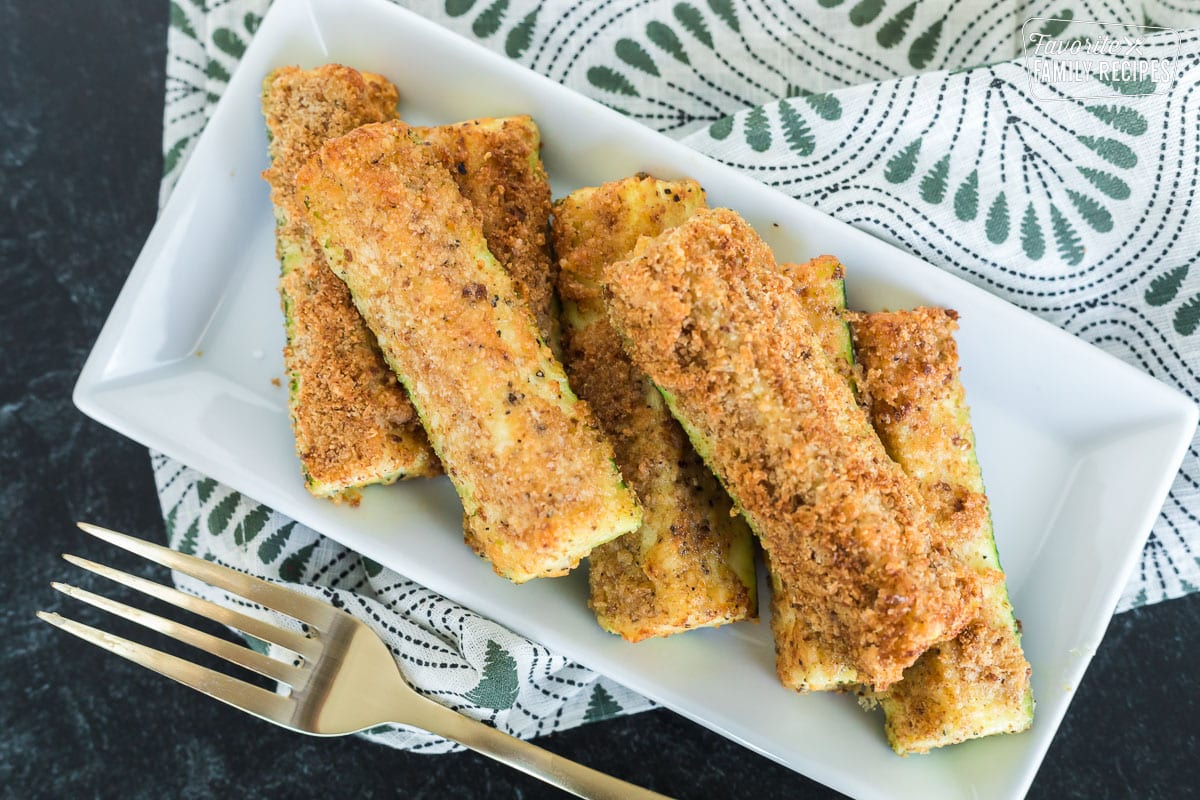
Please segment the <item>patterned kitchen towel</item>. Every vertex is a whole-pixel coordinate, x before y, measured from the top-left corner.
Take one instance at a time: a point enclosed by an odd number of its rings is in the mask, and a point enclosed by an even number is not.
[[[422,694],[465,715],[488,722],[515,736],[530,738],[589,722],[653,707],[650,701],[468,610],[163,455],[152,454],[153,471],[166,518],[169,545],[178,551],[216,560],[236,569],[280,582],[342,608],[368,624],[388,644],[409,683]],[[381,725],[361,735],[398,748],[429,753],[448,752],[462,747],[432,734],[405,726]],[[298,628],[298,624],[279,614],[246,604],[242,599],[176,572],[173,580],[181,589],[285,627]],[[288,659],[286,651],[263,641],[249,640],[252,647]]]
[[[1200,216],[1194,210],[1200,172],[1200,13],[1172,0],[1011,0],[945,3],[926,0],[667,0],[407,0],[401,3],[457,32],[1022,306],[1197,398],[1200,393]],[[272,578],[307,584],[370,622],[385,635],[421,690],[521,735],[535,735],[650,704],[162,456],[153,458],[171,544]],[[168,48],[163,200],[269,4],[263,0],[172,0]],[[1040,32],[1065,40],[1084,35],[1087,20],[1176,28],[1180,33],[1150,35],[1142,54],[1170,55],[1176,68],[1173,87],[1131,79],[1096,83],[1101,99],[1038,101],[1031,93],[1028,66],[1022,59],[1022,24],[1036,16]],[[1200,447],[1195,441],[1119,607],[1123,610],[1196,591],[1200,578]],[[440,752],[450,745],[423,735],[390,731],[372,734],[397,746]]]

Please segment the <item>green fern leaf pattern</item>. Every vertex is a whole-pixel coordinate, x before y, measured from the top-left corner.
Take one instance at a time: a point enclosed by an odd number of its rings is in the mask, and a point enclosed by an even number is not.
[[[243,19],[243,25],[246,31],[252,36],[257,30],[262,21],[263,17],[257,14],[250,12],[252,13],[246,13]]]
[[[673,10],[676,19],[698,40],[711,49],[714,45],[710,32],[700,11],[690,4],[686,3],[678,3]]]
[[[270,517],[270,509],[261,505],[256,505],[237,525],[234,530],[234,539],[237,546],[247,544],[257,537],[263,529]]]
[[[1074,15],[1072,10],[1068,8],[1058,12],[1057,17],[1048,20],[1039,28],[1039,33],[1047,37],[1052,38],[1058,37],[1061,34],[1069,27]]]
[[[954,206],[956,217],[961,221],[969,221],[975,219],[978,213],[978,171],[973,169],[957,190],[954,199]]]
[[[1127,145],[1117,140],[1105,137],[1094,137],[1083,135],[1078,135],[1079,141],[1099,155],[1105,160],[1118,167],[1129,169],[1137,165],[1137,156]]]
[[[1181,304],[1176,310],[1174,317],[1174,328],[1180,335],[1188,336],[1194,333],[1200,325],[1200,293]]]
[[[733,2],[730,0],[708,0],[708,4],[711,10],[719,17],[734,31],[740,33],[740,25]]]
[[[364,570],[369,578],[376,578],[383,570],[383,566],[379,563],[362,555],[361,559]]]
[[[1150,306],[1161,306],[1171,301],[1176,297],[1181,286],[1188,273],[1189,268],[1186,263],[1153,278],[1143,297]]]
[[[213,493],[217,486],[217,482],[210,478],[203,478],[196,483],[197,494],[200,504],[206,503]]]
[[[584,718],[585,722],[595,722],[613,717],[621,713],[623,709],[603,686],[597,683],[592,692]]]
[[[726,139],[732,131],[734,120],[733,116],[726,116],[712,123],[709,129],[709,134],[713,139],[720,140]]]
[[[1125,181],[1109,172],[1082,166],[1077,169],[1098,189],[1109,197],[1118,200],[1127,199],[1131,194],[1131,189]]]
[[[1028,204],[1021,223],[1021,242],[1024,253],[1031,260],[1040,260],[1045,253],[1045,240],[1032,203]]]
[[[804,93],[804,100],[823,120],[834,121],[840,119],[842,115],[842,106],[837,97],[829,93],[814,94],[810,93]]]
[[[628,38],[623,38],[618,40],[615,46],[615,52],[618,58],[627,64],[652,76],[659,77],[660,73],[650,54],[638,43]]]
[[[227,54],[236,59],[240,59],[244,52],[247,44],[233,31],[227,28],[220,28],[213,32],[213,42],[216,47]]]
[[[532,42],[532,37],[540,10],[540,6],[529,13],[515,26],[508,33],[505,44],[505,51],[508,57],[516,59],[523,55]]]
[[[922,144],[922,139],[918,138],[890,158],[886,166],[884,176],[890,182],[896,184],[901,183],[909,179],[915,171],[917,158]]]
[[[517,698],[518,690],[518,679],[516,662],[508,652],[493,640],[488,640],[485,656],[483,675],[477,685],[466,694],[466,699],[478,706],[497,710],[511,708]]]
[[[950,156],[947,154],[940,159],[921,180],[919,190],[921,197],[927,202],[934,204],[941,203],[945,197],[948,181]]]
[[[637,89],[625,76],[606,66],[592,66],[587,73],[588,81],[597,88],[614,93],[635,97],[639,96]]]
[[[176,142],[168,151],[164,156],[163,165],[163,175],[168,175],[174,170],[192,138],[186,137]]]
[[[838,6],[842,4],[845,0],[818,0],[819,5],[825,8],[833,8]]]
[[[915,14],[917,3],[914,2],[905,7],[890,19],[877,31],[876,40],[883,48],[893,48],[902,41]]]
[[[230,492],[217,503],[209,513],[207,523],[210,533],[217,535],[224,533],[241,498],[237,492]]]
[[[268,655],[270,648],[269,643],[248,634],[242,633],[240,635],[245,641],[249,648],[263,655]]]
[[[1147,119],[1135,109],[1126,106],[1108,105],[1092,105],[1085,108],[1094,116],[1108,124],[1117,131],[1131,135],[1139,136],[1145,133],[1148,127]]]
[[[1156,91],[1157,87],[1156,83],[1148,76],[1140,78],[1132,78],[1126,79],[1121,77],[1103,76],[1096,75],[1094,79],[1126,96],[1136,96],[1150,94]]]
[[[1055,205],[1051,203],[1050,208],[1053,230],[1059,254],[1064,262],[1073,266],[1078,264],[1082,261],[1084,254],[1084,249],[1077,233],[1071,223],[1058,209]]]
[[[780,116],[785,140],[793,151],[802,157],[810,155],[815,151],[816,142],[810,127],[801,115],[797,112],[791,103],[785,101],[779,104]]]
[[[448,16],[453,17],[458,17],[463,15],[470,11],[475,4],[476,0],[446,0],[445,5],[445,11]]]
[[[500,29],[504,16],[507,11],[510,0],[497,0],[493,4],[480,13],[472,25],[472,31],[477,37],[482,39],[490,36]]]
[[[302,578],[315,549],[317,541],[306,545],[287,557],[280,563],[279,570],[280,577],[284,580],[298,583]]]
[[[1113,219],[1107,209],[1095,200],[1083,194],[1073,190],[1067,190],[1068,196],[1085,221],[1095,230],[1102,233],[1111,231],[1113,226]]]
[[[230,80],[230,74],[218,60],[214,59],[209,59],[205,69],[205,74],[208,78],[220,81],[227,82]]]
[[[745,140],[755,152],[764,152],[770,148],[772,140],[770,125],[764,107],[760,106],[753,109],[746,117],[745,132]]]
[[[195,517],[192,521],[177,545],[176,549],[180,552],[189,555],[195,555],[197,551],[199,528],[199,517]]]
[[[884,7],[884,0],[861,0],[849,11],[849,19],[852,24],[858,27],[864,26],[874,21],[882,11]]]
[[[917,69],[923,69],[933,60],[936,54],[942,30],[944,19],[939,19],[924,32],[914,40],[909,50],[908,57],[910,65]]]
[[[1010,219],[1007,201],[1005,194],[1002,190],[990,206],[985,225],[985,230],[988,240],[995,244],[1001,244],[1007,240],[1010,230]]]
[[[678,61],[686,65],[691,64],[680,40],[671,27],[659,21],[650,21],[646,28],[647,37],[655,44],[671,55]]]
[[[293,521],[284,525],[264,540],[257,551],[258,557],[263,564],[269,564],[279,557],[290,538],[297,523]]]
[[[174,2],[170,2],[169,26],[178,30],[188,36],[194,39],[198,38],[197,34],[183,10]]]

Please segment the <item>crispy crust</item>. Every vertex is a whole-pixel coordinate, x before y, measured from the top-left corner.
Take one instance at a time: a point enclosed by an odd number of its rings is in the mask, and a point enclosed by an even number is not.
[[[910,480],[887,455],[845,380],[821,354],[820,345],[788,280],[780,275],[771,252],[748,224],[732,211],[719,209],[702,213],[653,240],[644,240],[633,257],[605,270],[610,317],[634,362],[656,382],[691,436],[759,534],[779,589],[785,592],[797,624],[775,627],[778,671],[785,683],[799,689],[832,687],[804,682],[811,673],[798,658],[813,652],[829,660],[831,672],[882,689],[892,684],[931,645],[959,634],[974,610],[978,587],[970,574],[932,549],[927,515]]]
[[[361,314],[373,330],[391,366],[400,375],[464,504],[466,540],[491,561],[497,572],[516,581],[564,574],[595,546],[640,526],[640,507],[613,464],[613,451],[598,429],[587,404],[574,398],[560,364],[541,341],[532,315],[509,276],[488,251],[477,211],[464,199],[428,144],[401,122],[368,125],[327,143],[297,176],[297,185],[305,197],[311,223],[335,272],[345,280]]]
[[[839,373],[852,382],[853,355],[845,316],[844,267],[835,256],[823,255],[802,263],[783,263],[779,265],[780,272],[791,281],[801,300],[809,322],[820,342],[821,348]]]
[[[463,196],[479,210],[489,248],[498,261],[508,270],[535,316],[543,339],[559,357],[557,306],[554,290],[556,268],[551,258],[548,231],[551,208],[551,192],[548,177],[540,159],[540,131],[530,116],[523,115],[509,118],[483,118],[445,126],[417,129],[420,135],[433,146],[439,158],[449,171]]]
[[[289,405],[296,445],[309,490],[316,495],[357,502],[357,487],[441,472],[407,396],[384,360],[372,335],[355,310],[345,286],[329,270],[320,249],[313,243],[294,184],[295,173],[323,142],[363,124],[395,117],[397,90],[381,76],[361,73],[337,64],[306,71],[288,66],[274,71],[264,81],[262,104],[270,137],[271,166],[262,174],[270,185],[277,221],[277,251],[283,267],[279,287],[288,332],[283,356],[290,383]]]
[[[877,698],[885,711],[888,739],[899,754],[916,753],[986,735],[1025,730],[1032,722],[1031,668],[1022,651],[1019,634],[996,553],[991,522],[962,383],[954,334],[958,314],[946,309],[920,308],[911,311],[855,315],[852,329],[863,376],[862,384],[873,423],[890,455],[918,480],[935,521],[934,531],[938,544],[972,565],[985,589],[978,614],[956,638],[932,648],[905,672],[903,680]]]
[[[742,518],[730,514],[732,503],[696,453],[651,382],[630,362],[606,317],[600,289],[605,265],[629,256],[640,236],[654,236],[680,223],[704,205],[704,192],[693,180],[661,181],[643,175],[576,191],[555,204],[553,244],[561,262],[560,289],[564,304],[564,342],[571,385],[588,401],[614,447],[618,465],[644,505],[643,528],[595,548],[590,557],[590,604],[603,628],[634,642],[705,626],[714,626],[757,616],[751,535]]]

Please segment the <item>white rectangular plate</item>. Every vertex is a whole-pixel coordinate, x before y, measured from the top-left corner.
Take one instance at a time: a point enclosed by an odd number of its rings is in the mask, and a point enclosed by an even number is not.
[[[1196,408],[1178,393],[1025,312],[382,0],[277,0],[255,37],[128,279],[77,384],[74,400],[84,413],[190,465],[299,521],[777,761],[853,796],[898,798],[1012,798],[1026,791],[1102,634],[1197,423]],[[886,745],[880,715],[861,712],[850,696],[791,694],[776,681],[769,625],[742,624],[633,645],[600,631],[586,606],[586,582],[581,574],[514,587],[498,577],[462,543],[459,501],[445,479],[369,489],[357,510],[315,500],[304,489],[289,427],[281,357],[283,334],[277,294],[271,206],[260,172],[266,165],[266,139],[259,104],[259,83],[269,70],[288,63],[311,67],[331,60],[382,73],[399,85],[402,115],[413,124],[445,123],[478,116],[530,113],[541,127],[555,194],[644,171],[666,178],[690,176],[704,184],[712,204],[733,207],[749,219],[787,261],[833,252],[847,265],[851,306],[863,310],[937,304],[961,311],[960,356],[1012,598],[1023,625],[1038,707],[1034,729],[1024,734],[972,742],[924,757],[898,759]]]

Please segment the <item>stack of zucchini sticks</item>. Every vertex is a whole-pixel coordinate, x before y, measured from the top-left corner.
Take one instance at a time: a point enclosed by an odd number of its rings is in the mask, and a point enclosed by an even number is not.
[[[601,627],[632,642],[758,618],[756,551],[766,564],[779,677],[792,689],[853,691],[884,710],[888,740],[903,755],[1031,725],[1030,675],[997,554],[958,363],[955,312],[936,308],[864,314],[846,310],[843,265],[831,256],[782,265],[749,224],[730,209],[710,209],[698,183],[639,175],[573,192],[552,204],[537,125],[525,116],[413,128],[397,118],[397,90],[383,77],[328,64],[313,70],[284,67],[266,76],[262,98],[272,162],[265,176],[275,205],[290,413],[307,489],[336,501],[357,502],[364,486],[446,473],[463,503],[465,540],[497,573],[515,582],[565,575],[588,558],[591,606]]]

